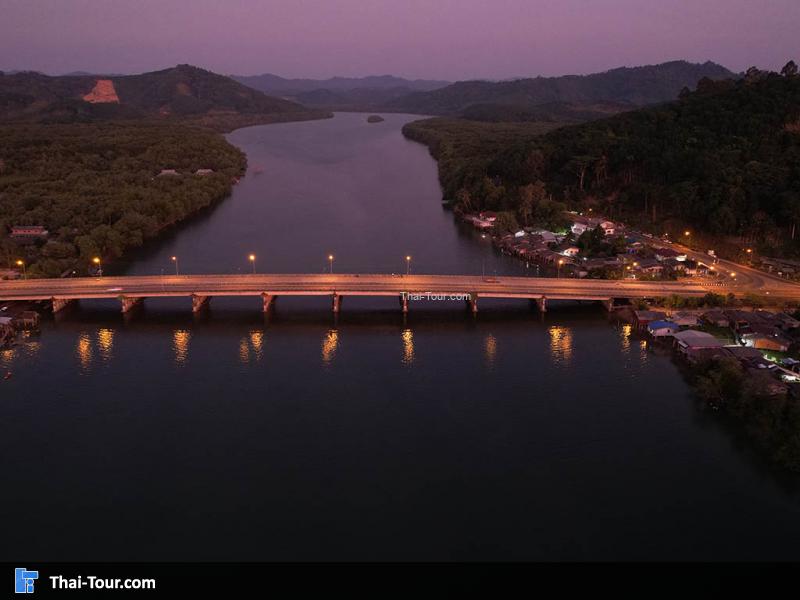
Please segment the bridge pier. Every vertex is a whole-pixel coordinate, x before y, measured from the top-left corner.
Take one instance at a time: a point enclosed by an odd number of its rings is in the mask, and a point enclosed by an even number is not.
[[[334,293],[332,297],[332,309],[333,313],[337,315],[340,311],[341,303],[341,295]]]
[[[401,293],[400,296],[400,303],[402,310],[402,314],[407,314],[409,309],[409,306],[408,297],[407,293]]]
[[[51,299],[53,314],[58,313],[74,305],[77,301],[72,299],[60,299],[55,297]]]
[[[478,310],[478,293],[471,293],[470,298],[466,301],[470,310],[473,314],[477,314]]]
[[[541,313],[545,313],[547,310],[547,300],[545,296],[542,296],[542,297],[535,299],[535,301],[537,308]]]
[[[207,309],[211,298],[210,296],[203,296],[194,294],[190,297],[192,298],[192,310],[195,314]]]
[[[261,293],[262,301],[262,309],[265,314],[270,311],[274,304],[276,297],[275,295],[266,293]]]
[[[141,306],[143,303],[144,297],[134,297],[120,296],[122,314],[126,314]]]

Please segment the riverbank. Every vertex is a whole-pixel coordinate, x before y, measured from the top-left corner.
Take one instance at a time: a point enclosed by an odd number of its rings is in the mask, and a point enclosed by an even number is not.
[[[0,124],[0,208],[4,213],[0,226],[0,249],[7,265],[6,276],[51,277],[67,274],[86,274],[98,258],[103,264],[114,260],[203,209],[224,200],[247,169],[247,156],[224,139],[220,132],[260,124],[326,118],[331,114],[312,110],[304,113],[259,114],[214,113],[176,122],[130,121],[66,124]]]

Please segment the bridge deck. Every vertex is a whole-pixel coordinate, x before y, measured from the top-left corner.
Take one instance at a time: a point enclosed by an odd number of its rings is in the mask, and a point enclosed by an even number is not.
[[[405,293],[424,294],[428,293],[453,295],[468,294],[486,298],[559,299],[603,300],[611,298],[655,297],[676,294],[684,296],[701,296],[709,292],[724,293],[737,290],[712,282],[647,282],[628,280],[602,280],[513,277],[490,277],[447,275],[320,274],[258,274],[238,275],[211,274],[205,275],[134,276],[51,279],[38,279],[0,282],[0,301],[26,300],[175,297],[202,296],[258,296],[265,294],[280,296],[296,295],[393,296]]]

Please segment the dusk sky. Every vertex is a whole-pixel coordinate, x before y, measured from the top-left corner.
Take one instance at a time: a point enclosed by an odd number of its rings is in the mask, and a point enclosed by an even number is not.
[[[31,69],[53,74],[75,71],[135,73],[188,63],[226,74],[255,74],[269,72],[288,77],[317,77],[393,74],[410,78],[465,79],[586,73],[682,58],[695,62],[712,60],[738,72],[752,65],[777,70],[790,58],[799,59],[800,0],[222,0],[0,0],[0,70]]]

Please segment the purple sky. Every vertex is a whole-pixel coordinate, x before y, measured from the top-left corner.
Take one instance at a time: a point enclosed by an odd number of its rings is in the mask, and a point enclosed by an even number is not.
[[[800,59],[800,0],[0,0],[0,70],[31,69],[57,74],[76,70],[119,73],[142,72],[189,62],[221,73],[252,74],[270,72],[289,77],[355,76],[388,73],[408,77],[458,79],[590,73],[624,65],[650,64],[680,58],[698,62],[712,60],[738,71],[752,65],[778,70],[789,58]]]

